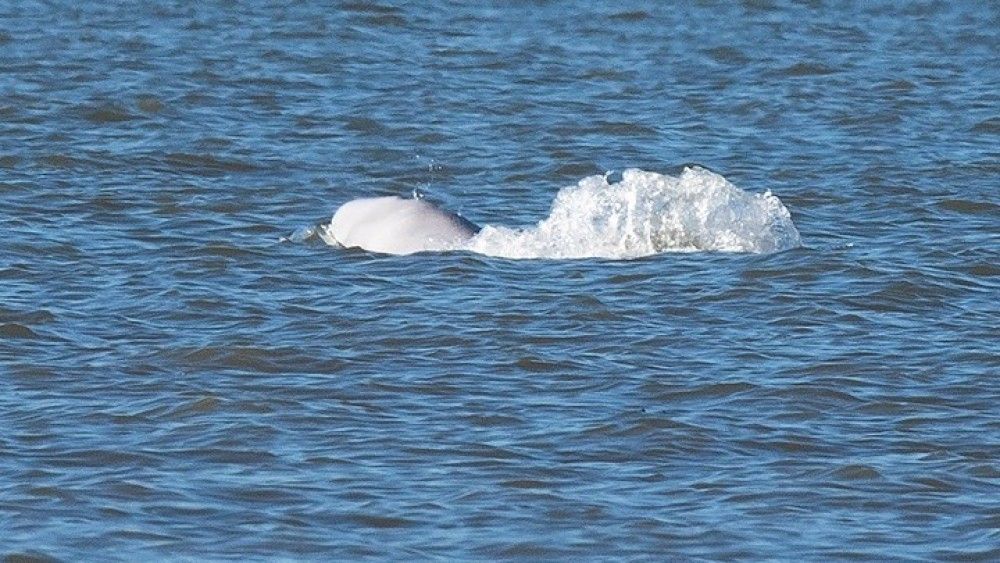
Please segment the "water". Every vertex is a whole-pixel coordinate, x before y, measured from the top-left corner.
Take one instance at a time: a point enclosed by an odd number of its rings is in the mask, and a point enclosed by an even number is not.
[[[0,5],[0,463],[0,553],[62,559],[639,558],[1000,559],[1000,282],[1000,67],[1000,10],[991,2],[699,2],[681,6],[528,2],[506,5],[253,2],[53,2]],[[467,250],[393,257],[331,247],[317,234],[345,200],[415,191],[485,226],[496,243]],[[719,192],[693,191],[687,207],[634,197],[691,172],[701,170]],[[705,236],[639,238],[644,229],[607,229],[637,224],[684,225]],[[791,224],[771,232],[774,222],[720,197],[787,209]],[[691,221],[698,209],[743,210],[713,222]],[[546,219],[577,218],[552,232]]]

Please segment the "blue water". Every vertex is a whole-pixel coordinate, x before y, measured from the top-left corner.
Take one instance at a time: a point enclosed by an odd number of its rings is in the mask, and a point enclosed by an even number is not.
[[[497,4],[354,2],[14,2],[0,4],[0,552],[11,560],[446,559],[1000,559],[1000,10],[993,2],[708,1],[672,6],[650,3],[522,2]],[[687,168],[710,171],[754,199],[769,191],[787,210],[801,239],[771,248],[660,244],[653,253],[580,252],[601,232],[574,230],[520,255],[515,236],[503,252],[452,251],[390,256],[327,245],[319,234],[339,205],[353,198],[417,193],[480,224],[530,233],[568,190],[595,175],[627,187],[630,167],[675,179]],[[707,224],[709,235],[747,226],[739,213]],[[731,201],[704,194],[699,205],[668,210],[732,209]],[[622,221],[660,221],[653,205],[642,217],[621,206],[612,209]]]

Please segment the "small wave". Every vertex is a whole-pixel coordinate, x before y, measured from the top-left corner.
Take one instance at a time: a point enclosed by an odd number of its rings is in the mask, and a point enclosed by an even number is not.
[[[92,123],[97,124],[106,124],[123,122],[132,120],[136,117],[123,106],[118,104],[102,104],[95,106],[83,109],[83,116]]]
[[[648,12],[640,10],[634,11],[626,11],[613,14],[608,18],[615,21],[632,22],[639,22],[650,18],[651,16]]]
[[[164,161],[170,168],[209,174],[253,172],[258,168],[253,163],[232,159],[226,159],[207,153],[170,153],[164,156]]]
[[[823,76],[833,74],[839,71],[834,68],[820,63],[806,62],[799,62],[779,71],[779,75],[790,77],[817,76]]]
[[[41,338],[37,333],[27,326],[16,323],[7,323],[5,324],[0,324],[0,336],[10,339],[37,339]]]
[[[619,183],[609,183],[607,176],[590,176],[558,192],[548,217],[533,227],[521,229],[487,225],[467,244],[467,250],[493,256],[512,258],[584,258],[593,257],[619,259],[637,258],[664,252],[709,251],[766,253],[798,247],[802,242],[787,209],[772,193],[752,194],[739,189],[720,175],[699,167],[689,167],[676,177],[637,169],[625,170]]]

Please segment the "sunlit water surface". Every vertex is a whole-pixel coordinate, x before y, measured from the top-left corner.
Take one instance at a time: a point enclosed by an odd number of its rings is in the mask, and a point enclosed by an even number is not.
[[[1000,542],[1000,148],[1000,12],[994,2],[701,2],[669,7],[651,3],[479,3],[107,2],[6,2],[0,11],[0,553],[67,559],[387,559],[604,558],[998,559]],[[463,250],[394,257],[332,247],[318,234],[341,202],[416,191],[484,226],[493,239]],[[687,199],[641,188],[697,173],[718,192],[691,191]]]

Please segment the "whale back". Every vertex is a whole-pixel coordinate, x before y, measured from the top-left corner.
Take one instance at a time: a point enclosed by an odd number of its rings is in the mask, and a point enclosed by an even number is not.
[[[356,199],[343,204],[335,213],[326,231],[339,245],[349,248],[358,247],[369,251],[391,254],[409,254],[414,252],[447,250],[459,247],[479,231],[479,226],[455,214],[442,209],[422,199],[404,199],[397,196]]]

